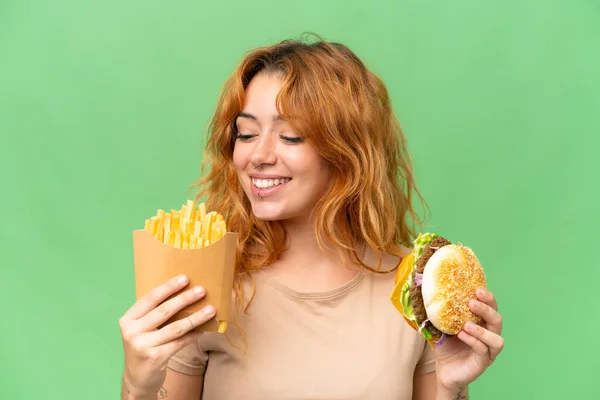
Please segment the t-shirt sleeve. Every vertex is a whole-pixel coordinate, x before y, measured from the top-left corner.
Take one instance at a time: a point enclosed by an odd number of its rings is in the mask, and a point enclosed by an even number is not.
[[[436,363],[435,354],[431,347],[429,343],[425,341],[424,344],[424,349],[421,357],[419,361],[416,366],[414,374],[417,375],[421,375],[429,373],[434,372],[436,368]]]
[[[187,375],[199,376],[204,374],[208,361],[208,353],[200,348],[199,341],[197,341],[183,348],[178,352],[172,356],[167,365],[168,368]]]

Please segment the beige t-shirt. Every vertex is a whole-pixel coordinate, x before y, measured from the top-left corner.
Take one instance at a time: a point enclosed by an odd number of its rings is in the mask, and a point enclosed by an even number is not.
[[[263,272],[254,273],[256,292],[248,314],[236,312],[236,321],[244,330],[247,342],[237,327],[229,325],[227,334],[206,333],[195,343],[181,350],[169,361],[168,368],[204,379],[203,400],[229,400],[234,399],[259,400],[312,399],[410,400],[412,396],[413,375],[435,371],[435,358],[429,346],[419,334],[409,327],[389,300],[394,284],[394,273],[376,274],[364,269],[351,281],[334,290],[322,293],[298,293],[270,278]],[[384,258],[384,269],[392,269],[397,258]],[[251,293],[251,285],[247,284],[246,293]]]

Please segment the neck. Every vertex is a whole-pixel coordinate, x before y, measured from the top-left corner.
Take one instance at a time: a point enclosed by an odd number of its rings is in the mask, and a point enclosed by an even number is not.
[[[306,269],[317,269],[347,267],[352,265],[348,254],[343,262],[340,260],[339,253],[331,243],[325,239],[323,250],[319,246],[316,234],[314,230],[314,221],[309,220],[301,221],[292,221],[288,220],[284,224],[288,237],[288,246],[286,251],[282,255],[280,262],[290,267]],[[359,250],[359,256],[363,255]]]
[[[314,229],[314,222],[310,221],[287,220],[283,223],[287,233],[287,248],[278,260],[269,267],[268,273],[280,283],[298,292],[312,293],[329,291],[340,287],[354,278],[359,271],[358,267],[350,262],[348,257],[342,262],[335,248],[328,242],[324,243],[324,250],[319,247]],[[359,257],[363,256],[362,252],[359,252]]]

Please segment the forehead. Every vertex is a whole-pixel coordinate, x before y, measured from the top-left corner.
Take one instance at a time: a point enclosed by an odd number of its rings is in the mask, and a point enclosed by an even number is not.
[[[241,112],[237,117],[236,121],[240,122],[246,120],[246,121],[259,122],[259,117],[253,114],[246,112]],[[275,122],[273,123],[280,122],[284,122],[286,121],[281,115],[277,114],[273,114],[271,117],[271,121]]]
[[[279,114],[276,105],[277,96],[281,89],[283,81],[274,75],[262,73],[255,76],[251,81],[246,89],[245,96],[245,103],[243,109],[243,113],[253,115],[259,118],[267,116],[271,120],[271,116]]]

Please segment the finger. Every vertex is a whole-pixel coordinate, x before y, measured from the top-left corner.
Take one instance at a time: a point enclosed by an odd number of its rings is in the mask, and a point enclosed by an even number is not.
[[[202,332],[189,332],[177,339],[162,346],[155,346],[149,342],[153,339],[149,337],[153,333],[146,333],[136,336],[134,340],[131,344],[131,348],[135,351],[142,357],[151,360],[156,363],[165,363],[176,353],[182,348],[198,340],[202,334]]]
[[[488,347],[482,342],[478,339],[463,330],[461,330],[457,335],[459,339],[471,347],[475,353],[479,356],[484,363],[488,363],[492,360],[490,360]]]
[[[476,295],[478,299],[487,304],[495,310],[498,310],[498,306],[495,297],[493,293],[489,291],[482,288],[478,288],[476,292]]]
[[[489,305],[480,301],[476,300],[471,300],[469,303],[469,307],[473,313],[483,318],[485,322],[486,327],[492,332],[500,335],[502,331],[502,318],[501,314]]]
[[[124,315],[125,318],[132,320],[139,319],[155,308],[162,302],[171,295],[182,289],[188,282],[187,276],[182,275],[168,281],[161,285],[153,289],[138,300]]]
[[[138,320],[138,329],[144,332],[155,329],[165,322],[179,311],[186,306],[191,304],[205,296],[205,289],[199,286],[197,286],[190,290],[188,290],[179,295],[172,298],[158,306],[143,317]]]
[[[493,361],[496,357],[502,350],[504,346],[504,340],[501,336],[470,321],[466,323],[464,328],[467,333],[482,343],[488,348],[489,358]]]
[[[185,318],[173,322],[158,330],[148,333],[147,339],[149,344],[153,346],[157,346],[163,344],[175,343],[179,343],[179,341],[182,337],[193,329],[202,325],[215,316],[215,308],[212,306],[207,306],[203,309]]]

